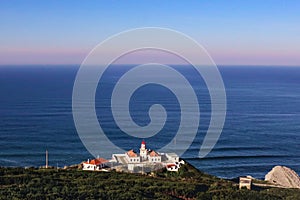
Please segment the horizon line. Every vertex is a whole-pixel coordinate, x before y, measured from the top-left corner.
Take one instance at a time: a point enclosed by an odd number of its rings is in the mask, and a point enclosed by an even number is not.
[[[216,66],[229,67],[239,66],[243,67],[244,66],[249,67],[253,66],[253,67],[257,66],[268,67],[300,67],[300,63],[296,65],[294,64],[215,64]],[[45,63],[47,64],[0,64],[0,67],[20,66],[60,66],[78,66],[82,65],[78,63],[62,64],[49,64]],[[119,65],[142,65],[146,63],[118,63],[114,64],[109,64],[114,66]],[[161,63],[165,65],[175,66],[173,65],[180,66],[184,66],[191,65],[193,64],[185,64],[167,63]]]
[[[300,67],[300,64],[296,65],[286,64],[288,65],[280,64],[214,64],[218,67]],[[75,64],[0,64],[0,67],[16,67],[25,66],[40,67],[53,66],[72,67],[80,67],[81,64],[76,63],[78,64],[73,63]],[[127,63],[121,64],[123,63],[118,63],[116,64],[112,64],[110,65],[116,66],[120,66],[137,65],[146,64],[144,63]],[[188,66],[192,64],[167,64],[163,63],[164,65],[177,66]]]

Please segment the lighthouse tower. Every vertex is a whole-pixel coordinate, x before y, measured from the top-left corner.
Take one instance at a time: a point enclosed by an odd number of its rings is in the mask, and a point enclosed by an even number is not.
[[[141,144],[140,151],[140,155],[142,159],[142,160],[146,160],[147,159],[147,155],[146,142],[143,140]]]

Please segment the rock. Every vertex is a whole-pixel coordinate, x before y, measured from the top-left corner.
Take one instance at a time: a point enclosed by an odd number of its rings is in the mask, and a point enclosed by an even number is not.
[[[265,176],[265,180],[271,183],[285,187],[292,188],[300,188],[300,178],[297,173],[293,170],[287,167],[283,166],[276,166]]]

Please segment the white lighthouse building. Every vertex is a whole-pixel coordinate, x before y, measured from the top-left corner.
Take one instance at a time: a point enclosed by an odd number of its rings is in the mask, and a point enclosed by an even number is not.
[[[146,142],[143,140],[141,144],[140,151],[140,156],[143,161],[147,159],[147,155]]]
[[[123,165],[127,165],[128,170],[130,171],[134,171],[135,167],[144,169],[144,167],[153,167],[153,169],[157,166],[166,166],[167,170],[172,171],[178,171],[179,168],[182,163],[179,162],[179,157],[177,154],[173,153],[161,153],[146,148],[146,142],[143,140],[141,143],[140,148],[140,152],[138,153],[136,152],[132,149],[122,154],[113,154],[112,156],[112,160],[109,162],[112,162]]]

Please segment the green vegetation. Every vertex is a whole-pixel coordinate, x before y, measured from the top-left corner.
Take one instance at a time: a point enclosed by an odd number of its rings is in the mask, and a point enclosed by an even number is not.
[[[294,189],[282,189],[278,188],[268,189],[264,189],[259,191],[239,190],[236,184],[233,182],[225,180],[200,172],[189,165],[183,165],[178,173],[174,172],[168,172],[164,170],[151,174],[152,176],[147,175],[131,174],[112,172],[90,172],[73,169],[73,170],[38,169],[8,168],[0,168],[0,199],[188,199],[235,199],[300,199],[300,190]]]

